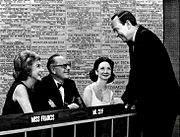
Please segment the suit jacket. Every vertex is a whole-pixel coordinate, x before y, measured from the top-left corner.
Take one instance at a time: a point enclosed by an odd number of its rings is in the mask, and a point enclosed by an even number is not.
[[[143,113],[164,113],[171,112],[174,114],[178,112],[180,92],[180,89],[174,74],[173,69],[168,53],[160,39],[152,32],[140,25],[136,34],[134,43],[128,43],[130,51],[130,61],[131,66],[128,84],[122,98],[126,103],[135,104],[137,105],[137,110]],[[134,49],[131,47],[134,46]]]
[[[83,101],[77,89],[74,81],[70,79],[64,79],[64,85],[63,83],[64,93],[64,102],[63,104],[62,98],[60,92],[55,83],[51,75],[50,75],[43,77],[42,81],[38,82],[35,86],[35,90],[37,93],[37,105],[35,109],[37,109],[34,111],[43,111],[57,109],[66,109],[68,104],[75,103],[79,105],[80,107],[84,107],[85,106]]]

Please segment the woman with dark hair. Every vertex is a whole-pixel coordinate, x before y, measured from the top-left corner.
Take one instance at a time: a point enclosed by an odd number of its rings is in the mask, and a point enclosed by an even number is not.
[[[113,98],[113,93],[109,88],[108,90],[107,84],[112,82],[114,80],[115,76],[115,75],[113,72],[114,66],[114,62],[110,59],[107,57],[100,57],[95,61],[93,69],[89,72],[90,78],[93,82],[85,88],[83,95],[83,98],[85,103],[87,107],[90,106],[97,106],[113,104],[119,103],[123,103],[123,101],[119,98]]]
[[[32,104],[34,99],[33,96],[33,88],[36,82],[40,80],[41,81],[43,68],[42,68],[39,55],[32,51],[24,50],[26,51],[23,51],[16,56],[14,60],[14,71],[13,76],[15,80],[9,90],[7,94],[6,100],[3,108],[2,115],[12,114],[21,113],[32,113],[33,111],[33,106]]]
[[[85,88],[83,95],[83,99],[85,104],[87,107],[96,106],[110,105],[111,104],[123,103],[124,102],[120,99],[122,98],[114,98],[113,95],[113,90],[112,92],[109,88],[108,90],[107,84],[108,84],[114,81],[115,75],[113,72],[114,66],[114,62],[110,59],[107,57],[99,57],[99,58],[95,60],[93,68],[90,72],[89,74],[90,78],[93,82]],[[96,135],[99,137],[110,137],[110,129],[111,121],[99,121],[101,122],[97,122]],[[86,136],[89,135],[91,135],[90,130],[93,134],[93,128],[90,126],[92,125],[87,125],[88,131],[89,133],[87,134],[86,132]]]

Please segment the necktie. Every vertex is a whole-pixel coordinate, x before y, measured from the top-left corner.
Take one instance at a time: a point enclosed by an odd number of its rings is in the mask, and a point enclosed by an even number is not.
[[[58,88],[60,92],[62,98],[63,104],[64,102],[64,91],[63,84],[59,83],[57,84],[58,86]]]
[[[130,64],[131,70],[134,66],[133,67],[134,63],[134,44],[131,40],[129,43],[128,41],[129,49],[130,60]]]

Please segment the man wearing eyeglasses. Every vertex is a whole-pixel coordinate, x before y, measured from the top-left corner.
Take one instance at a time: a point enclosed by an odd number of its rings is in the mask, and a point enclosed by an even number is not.
[[[81,107],[85,107],[85,105],[78,91],[74,81],[70,79],[69,78],[70,66],[71,66],[67,59],[62,56],[58,54],[54,54],[48,59],[47,66],[48,72],[49,70],[49,75],[45,76],[41,81],[35,85],[35,90],[37,93],[37,102],[36,107],[36,111],[43,111],[59,109],[76,109]],[[54,130],[54,136],[68,137],[73,136],[73,127],[66,126],[68,127],[63,127],[55,129]],[[50,135],[50,130],[44,130],[42,134],[44,135],[42,136],[49,137]]]
[[[48,60],[47,64],[47,68],[49,72],[49,75],[45,76],[42,80],[42,81],[36,84],[35,89],[38,93],[41,100],[38,104],[39,107],[37,108],[38,110],[36,111],[42,111],[58,109],[65,109],[67,108],[72,109],[76,109],[80,107],[84,107],[85,105],[80,96],[74,81],[70,79],[69,78],[70,67],[70,63],[62,56],[58,54],[53,54]]]

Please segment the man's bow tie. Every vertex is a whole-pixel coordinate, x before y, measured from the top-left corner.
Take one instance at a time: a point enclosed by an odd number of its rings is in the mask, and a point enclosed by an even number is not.
[[[58,87],[58,89],[62,86],[63,88],[63,83],[57,83]]]

